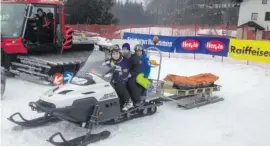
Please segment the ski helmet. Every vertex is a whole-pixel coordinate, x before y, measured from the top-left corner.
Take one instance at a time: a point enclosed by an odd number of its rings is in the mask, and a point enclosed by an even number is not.
[[[139,44],[137,44],[134,48],[135,52],[140,50],[144,50],[143,47],[143,45]]]
[[[112,45],[111,53],[116,52],[120,52],[121,54],[121,50],[119,46],[120,45],[114,45],[113,47]]]
[[[117,53],[116,52],[120,54],[121,57],[122,55],[121,50],[119,46],[115,45],[117,46],[113,46],[113,48],[111,50],[111,55],[112,57],[113,53]]]

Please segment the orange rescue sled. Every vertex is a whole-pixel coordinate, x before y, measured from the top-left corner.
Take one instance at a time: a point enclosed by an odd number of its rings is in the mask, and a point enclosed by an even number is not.
[[[219,78],[219,77],[213,74],[209,73],[201,73],[203,74],[199,74],[192,76],[182,76],[171,74],[167,75],[164,79],[165,81],[169,81],[175,84],[176,85],[186,86],[189,87],[206,86],[212,84],[218,80]]]
[[[213,92],[220,91],[221,86],[214,84],[219,78],[219,77],[213,74],[209,73],[201,73],[203,74],[199,74],[192,76],[182,76],[171,74],[168,75],[164,78],[165,82],[163,86],[164,90],[165,93],[169,93],[174,95],[172,97],[168,97],[167,100],[171,100],[177,103],[178,106],[183,108],[190,109],[197,107],[203,106],[209,104],[215,103],[224,100],[224,98],[216,96],[213,96]]]

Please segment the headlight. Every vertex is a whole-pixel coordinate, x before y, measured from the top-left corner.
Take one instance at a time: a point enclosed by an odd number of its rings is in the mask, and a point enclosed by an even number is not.
[[[71,82],[71,83],[75,84],[82,85],[86,83],[87,83],[87,79],[76,77],[74,77]]]

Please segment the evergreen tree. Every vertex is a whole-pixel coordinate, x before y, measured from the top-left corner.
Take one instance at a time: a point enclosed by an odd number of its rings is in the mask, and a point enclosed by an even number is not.
[[[142,3],[138,3],[128,0],[124,2],[126,3],[120,2],[116,3],[116,4],[112,10],[113,13],[115,17],[117,17],[119,20],[119,24],[123,25],[134,24],[148,24],[153,23],[153,17],[145,11]]]
[[[69,15],[70,24],[86,24],[84,23],[91,24],[104,24],[104,25],[117,23],[117,20],[111,12],[111,8],[115,5],[115,0],[67,0],[65,4],[65,14]]]

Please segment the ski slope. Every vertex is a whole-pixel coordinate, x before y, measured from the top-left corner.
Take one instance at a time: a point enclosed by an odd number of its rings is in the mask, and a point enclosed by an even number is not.
[[[224,101],[195,109],[185,110],[176,107],[176,104],[169,102],[158,108],[158,112],[154,115],[147,117],[139,118],[116,125],[106,126],[99,126],[94,129],[94,133],[107,129],[113,134],[107,139],[91,145],[255,145],[270,145],[270,98],[269,94],[270,86],[270,77],[269,72],[264,69],[257,67],[245,65],[223,63],[210,60],[201,60],[168,58],[164,57],[161,72],[161,79],[170,73],[187,76],[206,72],[210,72],[218,75],[221,79],[216,83],[222,85],[221,91],[215,94],[225,98]],[[62,132],[68,139],[84,134],[86,130],[65,122],[61,122],[38,128],[27,129],[22,127],[17,126],[5,119],[15,112],[20,112],[27,118],[33,118],[41,115],[31,111],[28,105],[29,101],[37,100],[38,96],[51,87],[43,86],[16,79],[9,78],[7,81],[7,87],[4,98],[1,102],[1,120],[2,126],[1,133],[2,145],[9,145],[13,146],[18,145],[51,145],[46,141],[54,132]],[[152,78],[157,77],[158,68],[153,68],[151,75]],[[150,59],[157,59],[155,56]]]

